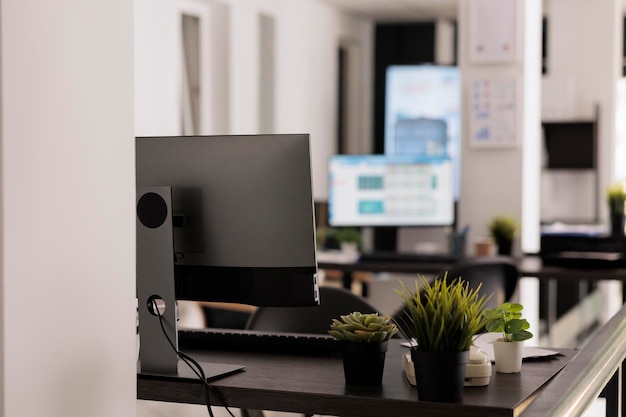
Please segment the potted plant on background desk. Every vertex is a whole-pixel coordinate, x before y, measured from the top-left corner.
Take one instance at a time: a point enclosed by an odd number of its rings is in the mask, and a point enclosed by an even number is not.
[[[388,345],[388,340],[396,334],[398,330],[396,325],[391,322],[391,317],[379,315],[375,313],[363,314],[359,312],[354,312],[348,315],[339,316],[341,320],[333,319],[328,333],[342,342],[342,353],[345,379],[347,385],[381,385],[386,353]]]
[[[395,290],[404,302],[404,309],[395,316],[397,325],[406,338],[415,342],[411,348],[411,358],[414,365],[419,400],[442,402],[454,402],[462,399],[466,368],[473,336],[484,327],[486,320],[483,314],[484,307],[489,297],[479,295],[480,286],[471,290],[468,283],[459,278],[448,283],[446,274],[442,279],[436,278],[432,284],[422,276],[416,281],[414,292],[401,282],[402,290]]]
[[[607,191],[607,200],[609,211],[611,230],[611,236],[624,236],[625,219],[624,214],[624,206],[626,199],[626,191],[621,183],[610,185]]]
[[[513,216],[507,215],[500,215],[492,218],[489,224],[489,231],[492,237],[495,241],[498,247],[498,254],[508,256],[512,255],[513,243],[518,227],[517,221]]]
[[[528,331],[530,326],[526,319],[522,318],[523,305],[515,303],[516,304],[506,302],[493,309],[486,309],[483,314],[488,321],[485,326],[487,331],[501,333],[503,337],[493,340],[493,346],[496,371],[503,373],[517,373],[521,371],[523,354],[524,341],[533,337],[532,333]]]
[[[320,245],[325,249],[330,249],[341,250],[345,252],[357,252],[361,245],[361,234],[358,228],[352,227],[326,227],[324,228],[318,228],[316,232],[318,240],[323,243]]]

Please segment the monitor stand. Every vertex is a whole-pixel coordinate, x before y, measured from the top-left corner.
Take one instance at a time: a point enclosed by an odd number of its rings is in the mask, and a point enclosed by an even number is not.
[[[245,366],[241,365],[237,365],[217,363],[198,362],[204,372],[205,380],[209,382],[228,376],[235,374],[244,370]],[[139,377],[146,376],[154,377],[167,380],[180,380],[180,379],[192,381],[196,381],[200,379],[189,367],[186,363],[181,360],[178,360],[177,369],[177,373],[163,373],[146,371],[142,371],[140,365],[138,368],[137,373]]]
[[[139,373],[166,378],[181,378],[198,380],[198,378],[188,366],[178,358],[177,310],[175,292],[172,204],[172,187],[138,187],[136,201],[137,215],[136,219],[137,257],[137,290],[139,317],[140,350],[139,355]],[[216,363],[204,363],[202,367],[208,380],[214,380],[242,370],[245,366]]]

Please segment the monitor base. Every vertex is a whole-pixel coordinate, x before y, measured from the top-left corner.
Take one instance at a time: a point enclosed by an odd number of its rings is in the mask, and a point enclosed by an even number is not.
[[[203,362],[198,362],[202,369],[207,382],[209,382],[243,371],[246,366],[240,365]],[[199,378],[190,368],[186,363],[179,359],[177,366],[177,373],[164,373],[148,371],[142,371],[138,368],[138,377],[141,377],[142,375],[167,379],[183,379],[192,381],[195,380],[199,380]]]

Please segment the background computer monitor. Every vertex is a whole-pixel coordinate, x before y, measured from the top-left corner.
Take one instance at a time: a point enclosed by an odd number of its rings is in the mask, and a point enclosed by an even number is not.
[[[435,226],[452,225],[454,221],[454,198],[451,159],[446,157],[425,157],[409,155],[335,155],[329,159],[329,189],[328,202],[329,222],[330,226]]]
[[[429,157],[444,156],[452,159],[455,200],[459,197],[461,136],[461,70],[455,66],[421,65],[391,65],[386,69],[384,153],[388,155],[407,154]]]
[[[267,306],[308,306],[318,304],[317,272],[309,141],[308,135],[265,135],[170,137],[141,137],[136,139],[137,235],[137,287],[140,311],[141,364],[166,373],[172,372],[171,360],[161,369],[164,354],[169,356],[171,349],[166,343],[158,323],[147,306],[154,295],[164,299],[169,335],[176,341],[175,300],[222,301]],[[155,344],[162,344],[163,351],[154,350]]]

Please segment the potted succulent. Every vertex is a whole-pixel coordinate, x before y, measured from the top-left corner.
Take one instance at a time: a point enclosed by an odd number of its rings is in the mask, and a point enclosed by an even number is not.
[[[385,357],[387,349],[388,340],[396,334],[398,330],[396,325],[391,321],[391,317],[372,313],[363,314],[358,311],[347,315],[343,315],[338,319],[333,319],[328,333],[342,342],[342,353],[345,379],[347,385],[380,385],[382,381]]]
[[[607,200],[609,211],[611,230],[611,234],[614,236],[624,236],[624,204],[626,200],[626,191],[621,183],[617,183],[608,187],[607,192]]]
[[[507,215],[499,215],[492,218],[488,226],[490,234],[495,241],[498,247],[498,254],[503,255],[512,255],[513,242],[517,232],[518,225],[517,221],[513,216]]]
[[[493,345],[496,371],[503,373],[516,373],[521,371],[524,341],[528,339],[532,338],[533,334],[527,330],[530,326],[526,319],[522,318],[523,305],[516,303],[512,303],[506,302],[493,309],[487,309],[482,313],[487,320],[485,329],[490,332],[502,333],[502,337],[494,340]]]
[[[357,252],[361,244],[361,233],[357,228],[351,227],[326,227],[323,235],[325,243],[324,246],[328,249],[339,249],[348,252]]]
[[[432,284],[422,276],[415,282],[415,290],[411,290],[402,282],[402,289],[395,292],[404,300],[404,307],[400,313],[396,315],[396,322],[400,330],[408,340],[415,340],[411,350],[411,358],[414,364],[418,394],[420,400],[443,402],[461,401],[462,397],[466,367],[469,357],[469,351],[473,336],[483,328],[486,322],[483,310],[489,297],[479,295],[480,286],[472,290],[468,283],[460,278],[448,282],[446,273],[443,278],[436,278]]]

